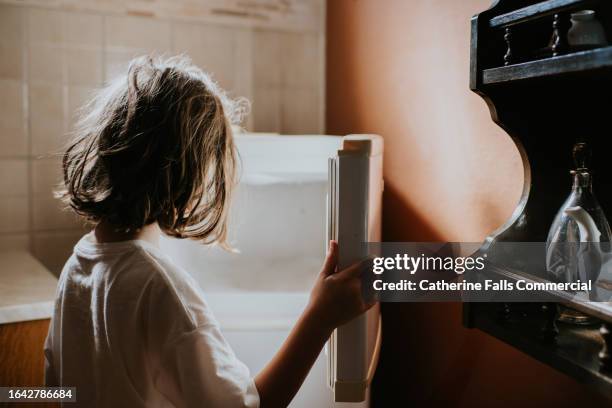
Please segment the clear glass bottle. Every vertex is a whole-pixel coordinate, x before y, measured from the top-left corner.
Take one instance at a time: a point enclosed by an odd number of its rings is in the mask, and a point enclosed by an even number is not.
[[[577,143],[572,150],[576,169],[571,171],[573,182],[571,193],[561,207],[556,216],[550,228],[546,244],[546,265],[549,276],[552,280],[560,282],[574,282],[581,279],[578,264],[577,254],[580,240],[580,233],[577,223],[565,213],[566,208],[580,206],[591,216],[601,234],[600,242],[609,242],[612,235],[607,219],[593,192],[592,185],[592,176],[586,165],[591,154],[585,143]],[[587,316],[570,309],[561,308],[559,321],[582,324],[589,324],[593,321]]]

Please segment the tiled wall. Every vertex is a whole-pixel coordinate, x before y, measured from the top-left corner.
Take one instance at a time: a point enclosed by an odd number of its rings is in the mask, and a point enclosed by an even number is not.
[[[210,71],[220,84],[234,95],[246,97],[252,101],[252,113],[245,124],[249,130],[288,133],[321,133],[323,124],[323,85],[324,33],[269,30],[265,28],[178,20],[19,6],[0,3],[0,249],[28,249],[52,270],[58,271],[76,240],[84,233],[84,227],[69,213],[61,210],[58,201],[52,197],[52,190],[60,175],[59,153],[74,120],[74,112],[91,92],[124,67],[131,57],[147,52],[188,53],[197,64]]]

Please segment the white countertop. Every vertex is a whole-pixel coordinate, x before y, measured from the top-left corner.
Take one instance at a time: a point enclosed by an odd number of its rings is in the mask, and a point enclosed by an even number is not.
[[[0,255],[0,324],[12,323],[50,318],[52,314],[57,283],[57,278],[48,271],[42,264],[26,251],[2,251]]]

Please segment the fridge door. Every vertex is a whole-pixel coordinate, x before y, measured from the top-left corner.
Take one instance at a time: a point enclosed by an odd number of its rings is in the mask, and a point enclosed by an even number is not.
[[[328,224],[328,238],[337,240],[339,244],[339,254],[338,267],[342,269],[369,256],[364,242],[379,242],[381,237],[381,213],[383,184],[382,175],[382,158],[383,146],[382,137],[375,135],[349,135],[344,138],[342,147],[337,156],[329,159]],[[377,363],[381,337],[380,311],[377,305],[365,314],[336,329],[328,342],[328,380],[337,402],[360,402],[365,400]]]

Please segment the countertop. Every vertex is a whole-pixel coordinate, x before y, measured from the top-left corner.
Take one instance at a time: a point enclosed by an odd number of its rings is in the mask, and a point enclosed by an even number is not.
[[[52,314],[57,283],[57,278],[48,271],[42,264],[26,251],[1,251],[0,256],[0,324],[12,323],[50,318]]]

